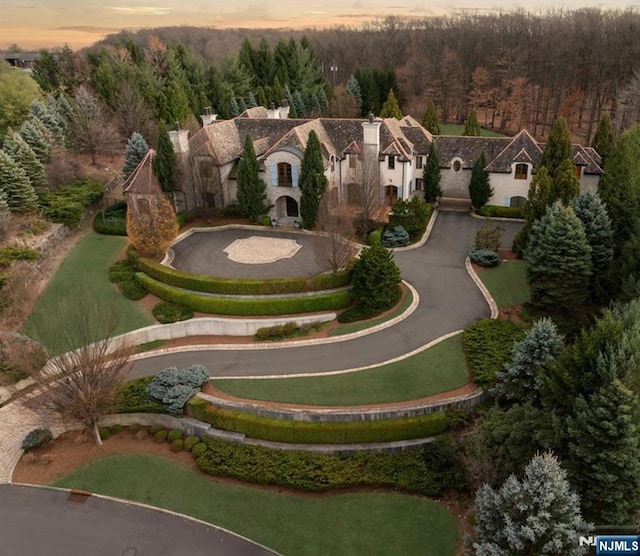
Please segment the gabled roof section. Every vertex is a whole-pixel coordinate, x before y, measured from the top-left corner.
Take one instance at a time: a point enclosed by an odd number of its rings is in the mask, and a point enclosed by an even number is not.
[[[331,155],[338,154],[327,131],[324,127],[321,119],[315,119],[303,123],[293,128],[283,137],[273,145],[264,153],[264,157],[268,157],[272,153],[285,148],[293,148],[304,152],[307,145],[309,135],[313,130],[319,139],[323,156],[327,161]]]
[[[238,118],[254,118],[263,119],[268,118],[268,112],[266,108],[262,106],[258,106],[256,107],[248,108],[239,115]]]
[[[362,153],[362,145],[361,147],[362,142],[360,141],[356,141],[354,140],[342,150],[342,154],[345,155],[350,154],[354,154],[358,155]]]
[[[190,140],[190,148],[192,153],[196,155],[207,155],[211,156],[216,164],[221,166],[237,158],[242,154],[243,146],[234,120],[226,120],[224,121],[217,121],[200,129]]]
[[[150,149],[145,156],[123,184],[123,192],[126,194],[150,195],[161,194],[162,190],[154,173],[152,165],[156,154],[154,150]]]
[[[408,160],[412,158],[413,148],[413,144],[405,136],[400,125],[400,121],[394,118],[386,118],[382,120],[380,132],[380,139],[381,143],[380,150],[381,154],[393,154]]]
[[[572,145],[573,163],[578,166],[583,166],[583,172],[586,174],[599,175],[603,175],[604,172],[600,165],[601,161],[600,155],[591,147],[583,147],[580,145]]]
[[[510,173],[512,170],[511,166],[515,162],[527,162],[532,164],[536,170],[543,151],[527,130],[522,130],[515,136],[495,158],[490,159],[485,169],[487,172]]]
[[[491,161],[511,142],[510,138],[485,137],[449,136],[440,135],[434,137],[434,141],[441,169],[442,168],[450,168],[452,162],[455,158],[462,160],[462,168],[467,169],[471,169],[484,150],[487,161]]]

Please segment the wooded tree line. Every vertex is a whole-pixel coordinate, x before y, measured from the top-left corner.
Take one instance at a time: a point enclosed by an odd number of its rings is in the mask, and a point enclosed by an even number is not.
[[[429,19],[405,19],[391,17],[361,26],[299,31],[255,30],[219,30],[188,28],[172,28],[141,31],[132,38],[142,46],[154,33],[167,44],[178,40],[221,69],[228,53],[239,52],[246,37],[256,47],[262,38],[273,48],[285,33],[295,41],[307,37],[327,83],[342,86],[360,69],[369,68],[382,72],[395,69],[399,85],[398,95],[403,112],[422,118],[429,100],[433,100],[442,121],[463,122],[471,106],[476,107],[481,125],[510,132],[526,126],[536,137],[545,137],[555,119],[561,115],[566,117],[576,138],[590,140],[603,112],[610,112],[617,133],[633,124],[640,113],[640,13],[633,10],[582,9],[575,11],[553,11],[542,13],[509,12],[483,15],[468,13]],[[126,34],[107,39],[127,42]]]

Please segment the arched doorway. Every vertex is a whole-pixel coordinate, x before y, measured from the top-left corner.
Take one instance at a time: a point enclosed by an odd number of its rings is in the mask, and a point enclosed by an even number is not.
[[[398,187],[391,185],[389,185],[384,187],[385,199],[385,206],[389,206],[393,205],[398,198]]]
[[[276,218],[284,218],[288,217],[299,218],[299,205],[297,201],[292,197],[288,196],[282,196],[277,199],[276,204]]]

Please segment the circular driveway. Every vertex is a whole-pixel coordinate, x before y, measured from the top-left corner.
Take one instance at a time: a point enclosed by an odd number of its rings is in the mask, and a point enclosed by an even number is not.
[[[229,278],[247,279],[260,278],[265,279],[312,276],[324,271],[317,263],[314,246],[315,236],[307,233],[283,232],[276,230],[255,228],[255,230],[237,229],[227,229],[196,231],[172,246],[174,257],[171,265],[175,268],[183,271]],[[249,264],[233,261],[225,250],[235,242],[249,239],[258,238],[264,242],[265,251],[270,249],[270,240],[286,240],[297,243],[300,247],[291,257],[261,264]]]
[[[403,278],[414,286],[420,295],[420,304],[411,316],[390,328],[351,340],[340,342],[274,349],[254,348],[234,349],[229,346],[213,346],[206,350],[177,352],[154,356],[136,361],[132,370],[134,376],[152,375],[169,366],[185,367],[195,363],[206,365],[213,376],[285,375],[303,373],[321,373],[378,364],[406,354],[447,333],[462,329],[477,320],[488,317],[490,313],[486,301],[467,273],[464,264],[469,249],[472,245],[476,230],[485,222],[461,212],[440,212],[428,241],[419,248],[395,253],[395,259],[401,269]],[[499,222],[503,230],[502,245],[510,246],[515,235],[523,224],[515,222]]]

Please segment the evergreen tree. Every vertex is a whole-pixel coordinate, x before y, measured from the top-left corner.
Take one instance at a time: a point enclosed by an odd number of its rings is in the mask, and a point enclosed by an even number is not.
[[[170,138],[167,130],[165,126],[161,125],[159,129],[158,142],[158,147],[156,155],[153,160],[153,170],[163,191],[168,192],[174,191],[176,187],[177,171],[177,158]]]
[[[567,121],[564,117],[560,117],[555,120],[545,145],[541,159],[540,164],[546,166],[548,172],[552,179],[555,180],[556,174],[561,164],[567,159],[572,161],[572,150],[571,137]]]
[[[576,175],[575,167],[570,159],[566,158],[559,165],[552,180],[551,198],[552,202],[559,200],[566,205],[575,197],[579,194],[579,180]]]
[[[393,89],[390,89],[388,94],[387,99],[383,105],[380,114],[380,118],[395,118],[399,120],[403,118],[403,115],[396,98]]]
[[[250,92],[246,100],[246,106],[249,108],[253,108],[258,106],[255,95],[251,92]]]
[[[346,83],[345,88],[346,93],[350,96],[355,100],[357,104],[358,110],[360,110],[362,105],[362,96],[361,92],[360,85],[356,77],[352,73],[349,77]]]
[[[26,173],[4,150],[0,150],[0,189],[4,192],[10,211],[16,213],[25,213],[33,211],[38,208],[38,199]]]
[[[423,127],[429,131],[433,135],[440,135],[441,131],[437,114],[435,104],[430,100],[427,105],[427,108],[424,116],[422,122]]]
[[[571,202],[571,206],[582,224],[586,234],[587,240],[591,248],[592,269],[594,278],[608,269],[612,261],[614,252],[613,247],[613,234],[611,221],[603,203],[597,193],[585,192],[574,198]]]
[[[640,124],[637,124],[623,133],[607,160],[607,171],[599,182],[598,192],[611,218],[614,234],[614,248],[617,260],[624,245],[636,231],[638,214],[640,214]]]
[[[640,511],[640,433],[637,423],[640,415],[637,396],[623,385],[617,378],[587,398],[581,397],[575,400],[574,416],[567,420],[568,444],[568,456],[566,464],[571,482],[581,494],[581,504],[585,517],[599,524],[614,525],[635,525]]]
[[[230,98],[228,101],[228,111],[230,116],[233,117],[237,117],[240,113],[240,109],[237,100],[234,98]]]
[[[66,127],[59,114],[44,103],[38,100],[31,102],[29,110],[30,116],[38,119],[46,128],[50,136],[55,144],[64,144]]]
[[[469,185],[469,192],[473,207],[478,209],[485,205],[493,194],[493,190],[490,185],[489,180],[489,174],[485,171],[486,163],[486,159],[484,151],[474,165],[472,169],[471,177]]]
[[[265,205],[266,193],[266,183],[259,176],[259,165],[256,156],[251,136],[247,134],[244,146],[243,154],[238,166],[237,177],[237,200],[242,213],[252,221],[257,221],[260,216],[266,212],[267,208]]]
[[[35,188],[41,188],[47,185],[47,178],[44,167],[40,162],[32,149],[17,132],[12,132],[5,138],[4,147],[5,152],[26,172],[31,184]]]
[[[19,130],[19,134],[22,138],[29,146],[35,154],[39,162],[43,163],[48,162],[51,146],[45,131],[42,127],[37,125],[38,119],[30,118],[23,123]]]
[[[174,56],[169,57],[166,94],[169,116],[172,122],[184,122],[192,113],[187,92],[190,88],[187,78],[184,71]]]
[[[541,166],[533,177],[529,187],[527,200],[523,208],[523,212],[526,222],[525,224],[517,234],[513,242],[512,249],[518,256],[522,257],[529,241],[529,235],[532,227],[535,221],[543,217],[551,203],[551,196],[552,182],[545,166]]]
[[[430,146],[426,163],[423,170],[424,193],[425,201],[431,203],[435,203],[442,194],[442,190],[440,186],[440,166],[434,141]]]
[[[481,136],[481,130],[475,109],[471,109],[468,118],[465,122],[465,128],[464,126],[463,136]]]
[[[399,301],[401,294],[399,286],[401,279],[400,271],[395,262],[392,253],[380,243],[375,243],[371,247],[364,249],[354,264],[352,272],[352,293],[358,302],[358,306],[362,307],[365,311],[371,311],[375,313],[381,312],[393,306]]]
[[[139,164],[145,157],[149,150],[149,146],[143,136],[139,132],[134,132],[131,136],[127,144],[125,151],[125,161],[122,173],[125,179],[137,168]]]
[[[522,480],[511,475],[497,491],[486,484],[480,488],[476,496],[476,530],[477,540],[472,546],[476,556],[546,555],[551,556],[577,556],[585,553],[585,549],[579,546],[576,540],[581,535],[586,535],[591,528],[583,519],[580,512],[580,499],[571,489],[566,473],[553,455],[548,453],[534,457],[524,470]]]
[[[299,180],[301,193],[300,213],[302,218],[302,225],[308,229],[312,229],[315,225],[320,202],[325,191],[327,183],[327,179],[324,172],[324,166],[322,153],[320,143],[317,135],[314,131],[310,131],[302,162],[300,176]]]
[[[563,347],[563,337],[559,334],[556,325],[549,319],[540,319],[530,328],[524,339],[514,344],[512,351],[512,360],[505,366],[505,370],[497,372],[497,377],[500,382],[492,389],[495,395],[514,402],[539,404],[539,394],[543,385],[544,371],[548,366],[560,353]]]
[[[301,118],[306,117],[307,112],[307,108],[304,102],[302,95],[299,90],[295,90],[292,94],[293,103],[297,116],[297,117]]]
[[[599,123],[592,142],[591,146],[597,151],[601,158],[601,167],[605,169],[606,160],[613,150],[615,145],[615,140],[609,114],[605,112]]]
[[[591,276],[591,252],[584,229],[572,209],[564,206],[557,201],[547,212],[544,217],[533,225],[529,238],[529,244],[525,252],[525,259],[527,263],[527,279],[531,289],[532,303],[542,309],[576,311],[583,305],[588,296],[589,281]]]

